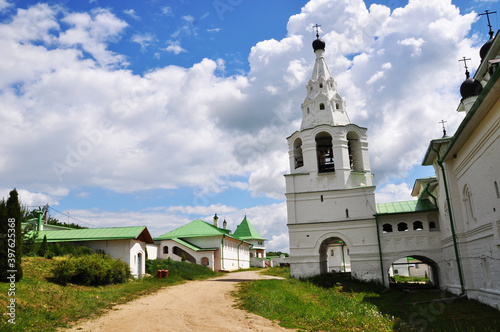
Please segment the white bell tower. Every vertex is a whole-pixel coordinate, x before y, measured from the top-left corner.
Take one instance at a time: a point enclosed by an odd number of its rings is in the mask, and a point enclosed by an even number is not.
[[[289,149],[290,173],[286,175],[286,192],[292,276],[297,277],[304,277],[328,271],[323,260],[328,260],[319,252],[326,250],[316,247],[322,243],[322,236],[328,238],[326,248],[336,241],[353,244],[356,240],[348,239],[350,231],[335,235],[331,239],[325,234],[354,227],[359,229],[359,222],[372,231],[376,231],[373,216],[376,212],[374,190],[368,152],[367,129],[351,123],[346,111],[346,100],[339,94],[336,83],[329,71],[324,57],[325,42],[318,37],[312,44],[316,58],[311,78],[306,86],[307,95],[301,106],[302,112],[302,123],[300,129],[287,138]]]

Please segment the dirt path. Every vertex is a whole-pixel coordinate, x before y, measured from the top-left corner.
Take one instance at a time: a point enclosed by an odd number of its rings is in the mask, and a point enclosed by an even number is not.
[[[191,281],[184,284],[166,288],[152,295],[142,297],[126,304],[116,306],[109,312],[94,320],[87,321],[66,331],[167,331],[171,332],[178,331],[186,332],[191,331],[213,332],[232,331],[260,331],[264,332],[279,331],[296,331],[282,328],[278,324],[261,317],[233,307],[235,303],[229,292],[236,289],[236,284],[242,281],[274,277],[263,276],[255,271],[235,272],[219,278],[200,281]]]

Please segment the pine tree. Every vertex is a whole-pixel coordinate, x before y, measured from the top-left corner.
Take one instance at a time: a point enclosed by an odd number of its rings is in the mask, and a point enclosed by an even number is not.
[[[47,238],[45,234],[44,237],[40,247],[38,253],[39,256],[44,257],[48,254],[48,249]]]
[[[17,190],[13,189],[10,193],[4,208],[2,212],[0,212],[0,225],[1,223],[0,232],[2,236],[2,248],[0,254],[0,265],[1,281],[7,281],[7,276],[11,275],[7,271],[15,270],[16,280],[17,281],[21,280],[23,273],[21,264],[22,250],[22,231],[21,226],[23,215],[19,201]],[[13,257],[9,257],[9,253],[14,253]]]
[[[8,230],[6,206],[5,200],[3,198],[0,202],[0,281],[6,281],[8,266],[7,267],[8,261]]]

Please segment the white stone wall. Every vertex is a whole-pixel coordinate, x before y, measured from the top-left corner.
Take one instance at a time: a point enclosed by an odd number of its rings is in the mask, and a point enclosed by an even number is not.
[[[105,240],[101,241],[85,241],[77,242],[74,244],[90,247],[93,251],[102,250],[107,254],[116,259],[119,258],[130,266],[131,274],[135,277],[141,276],[145,273],[146,245],[144,242],[135,240]],[[138,254],[142,255],[141,265],[138,266],[139,261]]]
[[[497,97],[496,103],[489,105],[491,109],[481,122],[476,125],[473,132],[469,134],[454,157],[447,160],[445,164],[447,172],[452,200],[454,217],[464,273],[465,284],[468,297],[476,299],[500,309],[500,199],[497,194],[495,183],[500,186],[500,102]],[[459,290],[457,278],[451,278],[449,286],[456,294]],[[451,245],[446,254],[454,258],[454,252]],[[456,261],[454,267],[456,271]]]
[[[157,244],[147,244],[146,247],[147,252],[148,256],[148,259],[153,260],[158,258],[159,245]]]
[[[177,261],[181,261],[182,258],[173,253],[173,247],[178,247],[187,252],[196,259],[196,264],[203,265],[202,262],[204,258],[208,259],[208,265],[206,266],[214,270],[223,270],[230,271],[239,269],[250,268],[250,245],[230,237],[225,237],[222,242],[222,237],[212,237],[198,238],[194,241],[192,240],[196,238],[190,238],[189,241],[194,244],[195,242],[199,245],[203,243],[209,247],[217,247],[217,250],[195,251],[172,240],[162,240],[160,241],[158,258],[163,259],[170,258]],[[168,254],[164,254],[164,246],[168,246]]]
[[[351,266],[351,270],[354,275],[363,280],[379,280],[381,283],[379,258],[378,251],[378,244],[376,234],[375,218],[363,220],[355,220],[347,222],[331,222],[296,224],[289,224],[290,250],[290,255],[291,273],[293,277],[300,278],[313,276],[321,273],[320,262],[322,258],[320,251],[323,241],[330,239],[341,240],[345,242],[348,250]],[[329,266],[325,264],[325,269]]]

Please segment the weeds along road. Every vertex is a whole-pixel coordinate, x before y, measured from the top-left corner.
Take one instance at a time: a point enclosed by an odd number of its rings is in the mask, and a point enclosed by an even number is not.
[[[218,278],[200,281],[190,281],[184,284],[168,287],[154,294],[142,297],[126,304],[116,306],[99,318],[81,323],[71,328],[66,331],[140,331],[169,331],[192,332],[255,331],[267,332],[276,331],[296,331],[283,328],[277,324],[257,315],[235,308],[235,302],[229,292],[235,290],[238,282],[274,277],[260,275],[257,271],[243,271],[229,274]]]

